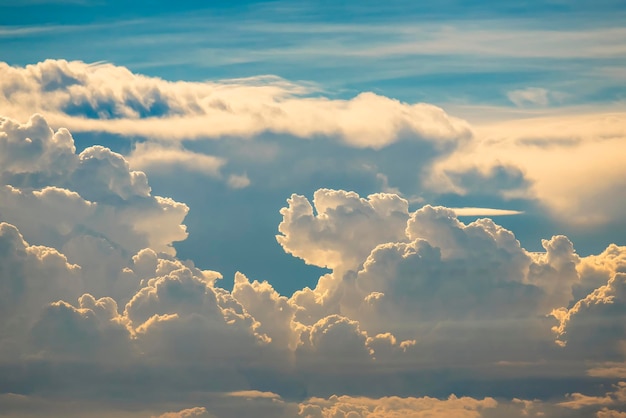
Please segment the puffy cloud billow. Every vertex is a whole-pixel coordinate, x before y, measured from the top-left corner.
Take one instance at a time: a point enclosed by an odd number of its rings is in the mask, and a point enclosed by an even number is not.
[[[65,129],[52,130],[43,116],[34,115],[25,123],[3,117],[0,124],[0,358],[0,415],[27,416],[49,411],[59,416],[79,415],[58,403],[58,399],[71,399],[79,409],[98,408],[102,416],[240,416],[365,417],[388,416],[621,416],[625,407],[620,371],[624,369],[625,248],[612,244],[600,255],[581,257],[567,236],[544,239],[542,252],[525,250],[512,232],[487,218],[464,224],[450,208],[427,205],[412,212],[402,196],[381,193],[363,197],[344,190],[318,189],[312,199],[293,194],[282,210],[277,239],[286,252],[308,263],[330,269],[314,286],[283,296],[269,283],[237,273],[232,291],[220,286],[221,274],[177,258],[171,243],[185,239],[186,204],[152,194],[146,174],[131,169],[125,157],[101,146],[90,147],[77,154],[71,134]],[[81,85],[81,77],[61,73],[54,80],[41,78],[49,90]],[[549,382],[553,389],[542,399],[518,389],[529,382]]]
[[[27,241],[56,248],[64,253],[71,261],[82,265],[94,276],[104,273],[106,277],[94,277],[92,282],[99,290],[102,281],[112,281],[110,264],[113,259],[125,259],[146,247],[173,254],[172,242],[187,238],[186,228],[181,223],[188,211],[188,206],[168,198],[152,195],[146,176],[143,172],[130,170],[128,161],[121,155],[101,146],[89,147],[77,155],[72,137],[66,129],[53,130],[41,115],[35,114],[24,124],[8,118],[0,118],[0,146],[2,153],[0,196],[0,220],[18,226]]]
[[[408,104],[372,93],[363,93],[349,100],[341,100],[322,97],[310,87],[289,82],[276,77],[267,77],[228,80],[221,82],[170,82],[157,78],[132,73],[128,68],[103,63],[89,64],[79,61],[47,60],[40,63],[23,67],[13,67],[0,62],[0,106],[9,110],[12,115],[25,117],[34,111],[44,112],[56,123],[68,127],[75,131],[99,131],[164,139],[216,138],[226,136],[250,137],[265,132],[283,133],[305,138],[320,136],[338,138],[347,145],[357,147],[381,148],[402,139],[413,139],[446,144],[454,144],[471,136],[471,130],[465,121],[448,115],[440,108],[425,103]]]

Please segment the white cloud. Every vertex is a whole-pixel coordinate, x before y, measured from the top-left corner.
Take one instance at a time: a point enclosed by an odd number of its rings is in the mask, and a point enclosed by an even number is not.
[[[463,418],[477,418],[482,416],[481,411],[498,407],[498,402],[492,398],[476,399],[468,397],[457,397],[452,395],[447,399],[442,400],[428,397],[414,398],[389,397],[377,399],[373,399],[362,397],[340,396],[333,396],[327,399],[317,398],[310,399],[300,404],[300,416],[311,418],[335,417],[340,418],[391,417],[432,418],[456,417]]]
[[[593,290],[590,294],[579,300],[570,308],[561,308],[553,311],[552,315],[560,321],[560,326],[553,328],[562,343],[577,345],[581,349],[591,341],[595,341],[593,345],[587,348],[588,357],[598,359],[613,360],[623,355],[623,345],[626,340],[626,329],[623,325],[623,321],[626,316],[626,310],[623,306],[626,300],[626,273],[617,272],[613,275],[605,285]],[[604,327],[599,327],[594,323],[600,319]],[[613,328],[613,332],[607,333],[605,328]]]
[[[192,267],[183,265],[179,260],[159,260],[155,278],[149,279],[124,308],[124,316],[128,319],[130,328],[137,338],[137,342],[145,357],[181,362],[183,364],[212,362],[216,359],[234,361],[241,365],[254,358],[256,352],[270,341],[264,334],[257,333],[259,323],[226,291],[213,286],[213,282],[218,276],[213,272],[204,272]],[[228,364],[228,368],[235,366]]]
[[[31,327],[31,338],[39,356],[51,360],[70,362],[88,360],[95,361],[99,364],[127,364],[132,362],[134,356],[132,350],[129,331],[126,326],[126,320],[119,315],[116,302],[110,298],[102,298],[97,300],[89,294],[85,294],[79,298],[79,309],[63,301],[53,302],[44,308],[38,321]]]
[[[148,171],[163,171],[178,167],[188,170],[196,171],[214,177],[219,176],[220,170],[226,163],[224,159],[213,156],[192,152],[184,149],[171,146],[165,146],[158,144],[147,142],[136,144],[135,148],[128,157],[129,163],[134,169]],[[235,183],[242,184],[243,178],[237,177]]]
[[[374,194],[365,199],[352,192],[321,189],[315,192],[312,205],[304,196],[292,195],[288,202],[289,207],[281,209],[283,220],[279,226],[278,241],[286,251],[304,260],[309,264],[341,270],[358,268],[373,248],[380,243],[402,240],[408,217],[408,202],[396,195],[388,194]]]
[[[486,218],[466,225],[458,220],[453,210],[427,206],[407,216],[406,210],[370,211],[374,196],[366,200],[345,192],[321,190],[315,195],[334,196],[331,212],[323,203],[314,201],[319,214],[313,215],[313,207],[303,196],[294,196],[282,212],[284,217],[280,230],[290,238],[282,245],[308,261],[319,256],[320,264],[335,267],[333,272],[321,277],[315,289],[304,289],[295,293],[290,300],[298,307],[295,319],[308,327],[319,327],[331,318],[346,318],[356,331],[352,333],[366,340],[378,334],[390,333],[432,364],[448,364],[457,361],[479,364],[483,362],[527,362],[539,356],[558,356],[558,348],[553,342],[555,335],[549,330],[556,322],[547,317],[552,311],[558,312],[604,283],[619,266],[615,260],[620,249],[609,247],[603,267],[594,257],[582,258],[577,255],[571,242],[562,235],[543,241],[545,252],[527,252],[512,233]],[[327,263],[326,252],[334,248],[336,260],[355,260],[346,265]],[[453,340],[464,341],[464,359],[460,361],[458,351],[446,343]],[[375,195],[376,200],[393,203],[393,196]],[[580,349],[572,349],[567,356],[586,356]],[[386,235],[374,231],[386,231],[388,242],[375,242]],[[306,340],[313,331],[309,328],[303,335]],[[580,340],[587,342],[591,339],[586,335]]]
[[[507,96],[512,103],[519,107],[532,106],[540,106],[547,107],[550,103],[550,92],[543,88],[533,87],[529,87],[525,89],[513,90],[507,93]]]
[[[297,308],[287,297],[281,295],[267,282],[251,281],[240,272],[235,274],[232,296],[260,323],[257,330],[270,338],[272,343],[280,350],[295,350],[298,344],[300,331],[298,326],[295,322],[295,312]]]
[[[176,412],[168,412],[160,415],[156,418],[180,418],[203,417],[207,417],[211,416],[204,407],[195,407],[193,408],[189,408]]]
[[[340,100],[309,96],[308,88],[275,78],[196,83],[170,82],[131,73],[128,69],[108,64],[89,65],[81,62],[47,60],[41,63],[20,68],[0,63],[0,103],[12,117],[25,117],[34,111],[42,112],[53,124],[65,126],[75,131],[99,131],[169,140],[234,136],[250,137],[265,132],[283,133],[305,138],[320,136],[338,137],[346,144],[356,147],[381,148],[399,140],[407,138],[439,144],[453,144],[471,137],[469,126],[462,120],[449,116],[440,108],[423,103],[409,104],[371,93],[363,93],[349,100]]]
[[[254,390],[244,390],[242,391],[238,391],[226,393],[225,396],[236,397],[251,398],[251,399],[255,398],[276,399],[280,399],[280,396],[274,393],[270,392],[265,392]]]
[[[462,207],[458,208],[449,208],[453,210],[456,216],[483,216],[485,217],[502,216],[519,215],[525,213],[522,211],[490,208],[470,207]]]
[[[626,400],[626,382],[619,382],[614,386],[613,390],[608,392],[602,396],[591,396],[580,393],[573,393],[566,396],[566,400],[557,404],[560,406],[571,409],[582,409],[591,406],[604,406],[608,405],[610,406],[615,405],[623,407]],[[605,407],[602,411],[607,411]]]
[[[76,164],[75,149],[73,139],[67,129],[60,129],[56,132],[51,131],[45,119],[39,114],[32,115],[27,123],[23,124],[8,118],[0,116],[0,131],[2,135],[0,142],[0,166],[3,174],[41,173],[47,176],[57,176],[62,175]]]
[[[23,351],[25,334],[32,325],[39,311],[47,304],[60,299],[75,299],[81,294],[83,286],[80,273],[80,266],[68,263],[67,258],[54,249],[41,246],[31,246],[25,241],[15,226],[2,222],[0,228],[0,310],[3,319],[0,323],[2,338],[0,338],[0,358],[20,356]]]
[[[241,189],[245,188],[249,186],[251,182],[247,175],[246,173],[239,175],[235,174],[229,175],[227,183],[231,188],[236,189]]]
[[[445,368],[453,373],[484,372],[481,376],[504,378],[512,374],[544,377],[567,376],[584,379],[623,364],[626,249],[613,245],[599,256],[579,257],[571,240],[559,235],[543,241],[543,252],[528,252],[510,231],[485,218],[465,225],[453,209],[427,206],[409,213],[408,202],[396,194],[374,194],[362,199],[357,193],[330,189],[317,189],[312,200],[293,194],[282,211],[278,240],[285,251],[311,264],[330,268],[313,289],[305,288],[288,297],[281,295],[267,282],[259,282],[237,273],[232,292],[215,284],[221,275],[173,257],[171,243],[186,236],[182,222],[188,207],[169,198],[152,196],[146,174],[133,170],[126,158],[103,147],[92,147],[76,155],[69,131],[53,132],[40,115],[24,125],[5,118],[0,143],[3,153],[0,195],[1,219],[15,224],[0,223],[0,330],[0,360],[26,365],[17,377],[16,390],[39,376],[39,368],[53,364],[50,380],[43,380],[33,391],[64,390],[85,386],[79,396],[94,396],[89,390],[106,392],[133,377],[144,395],[158,399],[158,412],[179,410],[179,414],[214,413],[207,403],[194,402],[185,410],[180,404],[180,393],[224,393],[224,411],[236,400],[247,411],[261,401],[266,411],[293,413],[295,406],[278,395],[284,391],[305,400],[298,405],[303,416],[360,416],[424,414],[487,416],[501,407],[519,414],[544,406],[526,402],[499,403],[490,398],[380,398],[390,380],[405,389],[411,380],[396,382],[395,368],[411,374]],[[562,403],[561,409],[610,415],[624,404],[620,390],[605,397],[575,394]],[[55,380],[77,361],[89,362],[90,370],[66,379],[76,386],[54,387]],[[347,392],[363,396],[318,397],[345,383]],[[186,151],[177,150],[163,161],[188,161]],[[39,153],[22,152],[37,142]],[[69,163],[57,167],[58,157]],[[380,383],[368,386],[367,379]]]
[[[547,116],[518,118],[505,120],[486,121],[474,124],[475,140],[458,149],[449,156],[437,162],[424,185],[438,193],[449,192],[463,194],[484,192],[484,180],[494,176],[494,169],[501,167],[515,168],[526,183],[520,186],[504,180],[498,190],[490,191],[506,198],[524,197],[538,199],[551,213],[555,219],[567,222],[571,225],[597,226],[623,219],[622,202],[618,197],[625,191],[626,165],[626,151],[624,147],[626,135],[626,114],[617,112],[609,113],[579,113],[573,108]],[[482,182],[463,182],[464,179],[476,177],[477,173],[481,174]]]
[[[1,165],[0,206],[0,220],[17,225],[29,241],[54,247],[60,249],[75,237],[87,235],[108,240],[111,245],[132,254],[149,245],[157,251],[173,252],[172,242],[184,239],[187,235],[185,228],[181,223],[188,211],[188,207],[171,199],[151,195],[146,175],[140,171],[133,171],[124,157],[101,146],[89,147],[77,155],[71,135],[64,128],[54,132],[41,115],[33,115],[25,125],[5,118],[0,126],[0,147],[4,151],[1,158],[8,160]]]

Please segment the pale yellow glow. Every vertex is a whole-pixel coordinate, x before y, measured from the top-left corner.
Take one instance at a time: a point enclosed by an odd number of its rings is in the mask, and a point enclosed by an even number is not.
[[[463,189],[453,183],[446,173],[477,169],[487,174],[493,166],[502,165],[520,168],[531,184],[528,197],[536,197],[549,208],[553,214],[578,224],[594,225],[604,223],[623,212],[623,192],[626,188],[626,113],[569,114],[565,113],[560,115],[498,121],[483,121],[473,125],[476,139],[462,147],[448,158],[435,165],[434,173],[427,182],[428,186],[435,189],[464,193]],[[504,197],[518,197],[509,195],[503,191]]]

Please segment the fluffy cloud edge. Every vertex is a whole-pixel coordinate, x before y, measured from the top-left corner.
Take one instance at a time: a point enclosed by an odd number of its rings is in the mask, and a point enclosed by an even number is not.
[[[43,112],[53,125],[66,126],[74,131],[97,131],[128,135],[137,135],[164,140],[175,140],[232,136],[251,137],[264,132],[283,133],[305,138],[323,136],[337,138],[346,145],[359,148],[381,148],[403,139],[410,139],[444,144],[454,144],[472,137],[471,129],[465,121],[448,115],[440,108],[425,103],[409,104],[372,93],[362,93],[349,100],[331,99],[310,94],[310,87],[300,86],[275,77],[256,80],[252,83],[241,80],[228,80],[221,82],[172,82],[133,73],[126,68],[107,64],[90,65],[79,61],[47,60],[37,64],[16,68],[0,62],[0,92],[0,104],[16,118],[36,111]]]

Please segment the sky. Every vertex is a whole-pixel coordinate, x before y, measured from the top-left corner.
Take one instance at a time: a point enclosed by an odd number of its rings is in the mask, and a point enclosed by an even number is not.
[[[626,3],[617,0],[439,1],[272,1],[178,1],[0,0],[0,417],[299,417],[322,418],[389,417],[626,417],[626,42]]]

